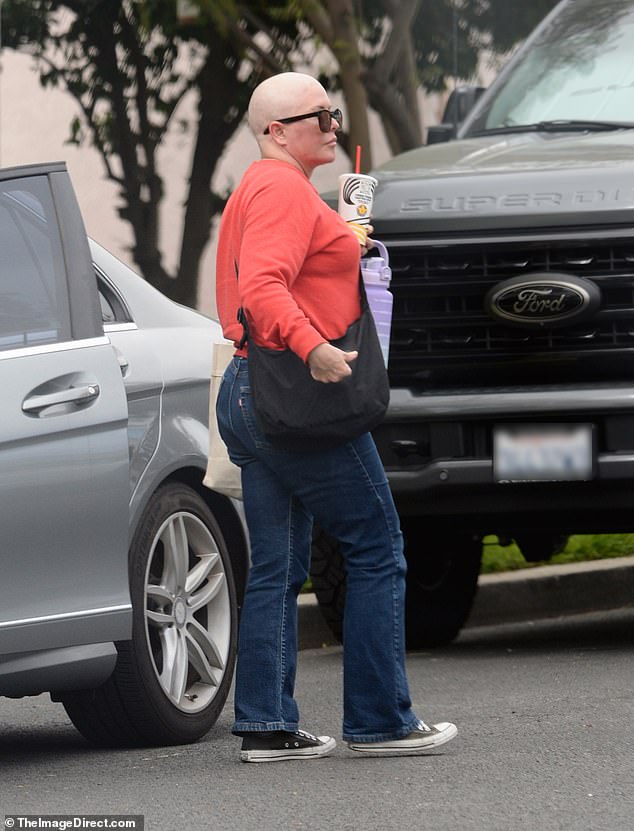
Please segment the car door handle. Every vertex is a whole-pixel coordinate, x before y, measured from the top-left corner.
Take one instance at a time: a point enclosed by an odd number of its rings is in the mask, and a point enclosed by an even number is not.
[[[35,395],[25,399],[22,405],[22,411],[29,413],[38,413],[48,408],[55,406],[69,403],[73,403],[79,406],[90,402],[98,397],[100,393],[100,387],[96,384],[89,384],[81,386],[68,388],[50,393],[39,395]]]
[[[115,348],[115,352],[121,372],[121,373],[124,378],[128,374],[129,368],[129,361],[119,350]]]

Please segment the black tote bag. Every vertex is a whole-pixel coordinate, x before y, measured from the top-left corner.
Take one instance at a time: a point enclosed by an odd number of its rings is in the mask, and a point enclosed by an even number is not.
[[[258,346],[251,337],[241,309],[239,314],[248,342],[248,370],[255,415],[261,430],[272,442],[286,449],[303,450],[318,449],[343,443],[375,428],[383,420],[389,401],[389,382],[381,349],[363,283],[360,276],[361,314],[341,338],[333,340],[331,344],[345,351],[358,351],[358,358],[349,364],[352,374],[336,383],[323,383],[314,380],[306,363],[290,349],[276,350]]]

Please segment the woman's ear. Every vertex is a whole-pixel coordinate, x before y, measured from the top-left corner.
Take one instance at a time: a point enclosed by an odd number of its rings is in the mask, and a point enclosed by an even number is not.
[[[271,137],[279,144],[286,144],[286,133],[284,125],[278,122],[272,122],[270,125],[269,130]]]

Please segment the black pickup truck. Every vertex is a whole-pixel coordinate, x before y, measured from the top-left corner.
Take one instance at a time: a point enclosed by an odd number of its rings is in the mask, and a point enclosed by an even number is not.
[[[501,543],[515,541],[529,562],[550,558],[571,534],[631,531],[634,519],[634,0],[564,0],[539,26],[459,126],[444,124],[431,130],[427,146],[402,154],[372,173],[379,179],[373,214],[374,234],[389,248],[394,306],[389,365],[392,393],[388,418],[375,434],[401,516],[408,562],[408,647],[443,644],[455,637],[468,616],[477,586],[484,536],[496,534]],[[317,539],[312,577],[322,610],[335,631],[339,631],[346,579],[334,544]],[[476,99],[478,90],[462,90],[458,97]]]

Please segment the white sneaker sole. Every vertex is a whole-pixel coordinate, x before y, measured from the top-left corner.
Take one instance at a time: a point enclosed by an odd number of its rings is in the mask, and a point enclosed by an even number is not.
[[[244,762],[268,762],[298,760],[312,760],[329,755],[336,748],[336,742],[334,738],[328,737],[323,744],[316,747],[299,749],[291,748],[287,748],[275,750],[244,750],[240,752],[240,759]]]
[[[381,742],[356,742],[348,743],[349,749],[369,755],[412,755],[432,751],[452,740],[456,736],[458,731],[456,725],[449,723],[440,723],[433,726],[434,731],[428,735],[413,739],[403,739]]]

